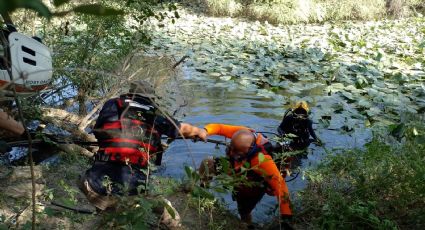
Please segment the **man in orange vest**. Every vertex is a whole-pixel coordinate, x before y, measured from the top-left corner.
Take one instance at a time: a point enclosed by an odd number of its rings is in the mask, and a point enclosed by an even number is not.
[[[226,159],[230,164],[232,169],[236,175],[244,175],[241,169],[249,164],[249,167],[246,176],[248,180],[246,184],[236,185],[234,189],[235,192],[234,197],[237,203],[239,213],[242,220],[250,225],[252,218],[251,212],[267,191],[269,195],[276,196],[280,209],[280,215],[285,218],[292,217],[292,212],[290,206],[288,189],[284,179],[278,169],[270,154],[272,147],[271,143],[263,136],[257,133],[253,130],[243,126],[236,126],[220,124],[208,124],[205,127],[209,135],[217,135],[224,136],[231,139],[230,145],[226,151]],[[199,170],[202,178],[207,178],[215,174],[220,173],[220,164],[223,159],[218,158],[214,159],[207,159],[203,161]]]

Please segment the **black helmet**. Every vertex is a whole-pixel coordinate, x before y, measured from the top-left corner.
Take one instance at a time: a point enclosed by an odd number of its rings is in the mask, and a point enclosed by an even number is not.
[[[136,81],[131,83],[130,85],[129,94],[132,94],[144,97],[153,99],[158,97],[155,94],[155,90],[152,84],[146,81],[142,80],[138,81]]]

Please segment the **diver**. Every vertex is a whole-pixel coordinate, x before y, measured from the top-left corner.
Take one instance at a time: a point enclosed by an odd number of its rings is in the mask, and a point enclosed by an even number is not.
[[[277,131],[281,137],[289,141],[285,144],[285,149],[288,151],[292,151],[303,150],[307,148],[310,144],[310,143],[314,142],[320,145],[322,142],[316,135],[312,126],[313,122],[309,117],[309,107],[306,101],[298,101],[293,108],[287,110],[284,115],[282,121],[277,129]],[[311,135],[312,139],[309,139]]]

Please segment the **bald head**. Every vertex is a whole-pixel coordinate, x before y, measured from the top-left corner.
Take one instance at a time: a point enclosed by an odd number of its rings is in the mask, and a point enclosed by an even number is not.
[[[251,131],[242,129],[238,131],[232,136],[231,145],[233,145],[233,147],[237,148],[241,147],[242,148],[246,147],[249,148],[254,140],[254,137]]]
[[[232,137],[229,155],[234,157],[238,155],[242,156],[246,156],[255,139],[251,131],[249,130],[238,130]]]

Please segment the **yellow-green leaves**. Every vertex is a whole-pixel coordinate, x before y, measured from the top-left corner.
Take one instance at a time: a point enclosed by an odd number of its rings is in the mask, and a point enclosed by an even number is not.
[[[46,18],[50,18],[52,15],[51,11],[50,11],[44,3],[40,0],[0,0],[0,13],[3,15],[7,13],[10,13],[20,8],[29,9],[36,11],[38,14]]]
[[[29,9],[34,11],[38,13],[42,17],[49,19],[53,16],[63,16],[73,12],[78,13],[101,16],[107,16],[124,14],[124,11],[117,9],[105,6],[101,4],[85,4],[76,6],[68,10],[60,11],[55,11],[50,9],[40,0],[0,0],[0,12],[3,16],[8,13],[11,13],[18,9]],[[59,7],[70,2],[70,0],[54,0],[52,4],[56,7]]]
[[[259,153],[258,156],[259,162],[260,164],[264,162],[265,161],[265,157],[263,153]]]
[[[81,5],[73,8],[73,11],[77,13],[80,13],[93,15],[104,16],[119,15],[125,13],[121,10],[119,10],[112,8],[103,6],[99,4],[88,4],[86,5]]]

